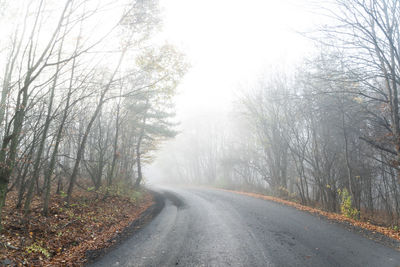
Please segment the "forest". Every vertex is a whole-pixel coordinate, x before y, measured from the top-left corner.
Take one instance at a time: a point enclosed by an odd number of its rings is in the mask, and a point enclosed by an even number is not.
[[[400,127],[399,123],[400,47],[400,10],[398,1],[387,0],[383,1],[337,0],[332,5],[318,10],[328,16],[331,23],[301,34],[315,42],[315,53],[288,71],[278,66],[273,66],[264,71],[258,80],[239,89],[229,114],[203,114],[183,122],[186,131],[164,150],[164,155],[158,164],[168,179],[183,183],[207,184],[231,189],[253,191],[294,200],[306,205],[317,206],[329,211],[341,213],[342,207],[350,217],[371,219],[376,222],[397,227],[400,221]],[[173,157],[166,155],[173,151]]]
[[[144,182],[141,166],[152,159],[152,153],[161,141],[175,136],[173,101],[176,86],[188,67],[183,56],[175,47],[155,38],[161,22],[159,1],[114,1],[80,0],[50,1],[40,0],[26,1],[0,1],[2,36],[0,54],[1,91],[0,108],[0,133],[1,139],[0,162],[0,219],[4,206],[7,210],[5,217],[7,225],[6,231],[11,237],[0,242],[8,249],[18,247],[13,242],[13,238],[19,235],[32,238],[34,231],[30,227],[39,220],[37,216],[54,217],[63,210],[56,205],[74,206],[74,192],[78,189],[82,191],[102,192],[104,201],[116,192],[110,189],[116,184],[120,189],[138,187]],[[42,251],[46,257],[57,252],[47,253],[44,245],[33,241],[28,243],[34,253]],[[40,228],[46,233],[53,226],[46,220]],[[60,246],[52,249],[60,252],[65,249]],[[39,233],[38,238],[46,239],[45,233]],[[76,220],[64,223],[65,227]],[[13,223],[10,218],[18,218]],[[16,235],[12,229],[20,231]]]
[[[400,2],[396,0],[357,0],[307,1],[309,8],[326,19],[311,29],[295,32],[310,43],[313,53],[302,55],[301,63],[272,64],[255,79],[238,85],[219,99],[198,98],[201,113],[187,114],[177,107],[181,94],[189,84],[202,60],[190,58],[191,49],[167,40],[163,31],[164,12],[169,2],[162,0],[0,0],[0,147],[0,266],[81,266],[93,260],[157,216],[168,223],[147,229],[148,236],[163,233],[162,238],[143,238],[143,253],[149,252],[162,263],[167,256],[172,266],[178,265],[180,258],[173,257],[191,247],[168,253],[167,241],[182,242],[175,235],[187,235],[203,245],[204,253],[187,253],[207,260],[244,251],[236,238],[241,235],[252,245],[259,229],[279,239],[274,225],[294,223],[287,221],[269,224],[268,219],[295,216],[305,225],[314,225],[315,221],[294,211],[262,202],[273,214],[265,212],[255,200],[241,199],[233,193],[271,197],[287,204],[313,209],[381,227],[383,236],[399,239],[400,215]],[[260,46],[248,40],[247,49],[237,51],[221,41],[225,34],[235,36],[251,29],[245,26],[252,16],[232,16],[237,23],[229,29],[228,2],[223,2],[223,12],[215,12],[225,24],[215,26],[216,32],[208,33],[213,12],[222,6],[207,3],[199,28],[190,28],[184,37],[207,36],[201,55],[210,54],[211,60],[206,64],[215,74],[199,78],[212,90],[220,90],[216,78],[227,79],[219,62],[225,60],[225,66],[244,63],[241,59],[256,55]],[[207,102],[219,102],[222,98],[231,99],[229,112],[217,112],[207,109]],[[302,229],[291,236],[289,244],[305,245],[297,237],[298,232],[307,241],[310,236]],[[162,266],[146,262],[149,256],[138,257],[143,264],[126,262],[127,266]],[[157,174],[170,189],[154,188]],[[280,37],[258,32],[268,42],[278,42]],[[216,238],[216,228],[225,233],[222,244]],[[301,258],[307,262],[319,247],[312,245],[312,252]],[[175,1],[175,6],[183,6],[176,14],[185,13],[183,1]],[[268,247],[272,237],[256,241]],[[348,252],[347,246],[357,249],[350,241],[339,248]],[[248,225],[260,223],[261,217],[266,223],[248,230]],[[300,53],[300,44],[292,43],[293,52]],[[357,244],[358,237],[342,234]],[[374,246],[362,244],[363,253]],[[320,236],[339,230],[326,229]],[[211,90],[200,87],[198,95]],[[185,21],[180,21],[178,26],[184,28]],[[257,212],[262,215],[250,221]],[[251,258],[240,254],[243,261]]]

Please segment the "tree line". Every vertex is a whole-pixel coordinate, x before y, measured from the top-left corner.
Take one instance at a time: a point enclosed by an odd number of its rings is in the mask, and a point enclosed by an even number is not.
[[[399,1],[393,0],[371,1],[349,0],[336,0],[326,12],[332,22],[307,35],[315,40],[319,52],[305,60],[294,72],[271,70],[252,86],[245,89],[234,105],[233,111],[229,118],[204,118],[195,126],[187,126],[193,130],[180,138],[180,146],[186,147],[175,155],[177,162],[176,169],[169,175],[194,183],[208,183],[229,187],[267,192],[278,196],[298,199],[302,204],[322,206],[326,210],[339,212],[345,200],[351,200],[352,216],[357,217],[361,215],[378,216],[385,214],[389,223],[398,226],[400,213],[400,131],[399,110],[400,60],[400,10]]]
[[[159,0],[109,1],[87,0],[44,0],[1,2],[1,21],[3,32],[0,54],[1,91],[0,108],[0,133],[1,139],[0,162],[0,214],[6,200],[7,193],[14,190],[18,193],[16,208],[24,210],[25,218],[29,220],[30,206],[35,195],[39,195],[42,200],[43,215],[48,215],[51,190],[67,195],[65,199],[69,205],[75,186],[85,187],[84,181],[90,181],[94,189],[111,185],[117,181],[138,186],[143,181],[142,164],[151,160],[151,154],[162,140],[175,136],[173,98],[176,87],[187,67],[182,54],[171,45],[159,43],[155,37],[161,24]]]

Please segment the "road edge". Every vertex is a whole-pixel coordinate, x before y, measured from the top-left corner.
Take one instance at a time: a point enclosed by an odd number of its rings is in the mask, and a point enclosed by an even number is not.
[[[109,243],[112,243],[112,245],[108,247],[92,250],[87,250],[85,253],[86,262],[85,265],[92,264],[101,259],[104,255],[113,250],[117,248],[126,240],[142,229],[146,225],[152,221],[161,211],[165,205],[165,198],[163,194],[150,189],[146,189],[154,196],[154,204],[152,205],[141,214],[140,217],[133,221],[126,227],[120,232],[115,235],[112,239],[108,240]]]
[[[372,230],[367,228],[363,226],[360,222],[356,221],[357,225],[350,219],[341,220],[339,219],[330,217],[326,215],[328,212],[314,208],[302,205],[295,202],[260,194],[226,189],[220,188],[214,188],[214,189],[222,191],[228,192],[259,199],[272,202],[286,207],[290,207],[295,209],[299,211],[306,212],[311,215],[342,226],[348,230],[360,234],[365,237],[369,239],[377,242],[381,244],[392,248],[400,252],[400,240],[387,235],[383,233],[378,230]]]

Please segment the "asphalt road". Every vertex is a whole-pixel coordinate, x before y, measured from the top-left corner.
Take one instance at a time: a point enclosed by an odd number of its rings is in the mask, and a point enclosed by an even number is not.
[[[166,198],[165,208],[150,223],[115,249],[93,264],[93,266],[380,266],[400,266],[400,252],[382,245],[348,230],[342,226],[298,210],[275,203],[219,190],[191,188],[164,188],[159,190]]]

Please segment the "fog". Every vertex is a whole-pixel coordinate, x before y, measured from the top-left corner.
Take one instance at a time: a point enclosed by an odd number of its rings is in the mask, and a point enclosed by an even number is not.
[[[240,84],[253,83],[263,71],[271,66],[288,68],[299,61],[307,54],[312,53],[312,43],[297,32],[311,30],[315,21],[323,18],[319,15],[313,15],[307,1],[216,1],[175,0],[163,2],[164,12],[164,26],[163,31],[167,39],[184,51],[191,64],[191,68],[182,81],[178,91],[178,96],[176,101],[179,118],[189,117],[194,114],[212,110],[225,112],[230,109],[230,105],[235,99],[235,93]]]
[[[400,111],[399,107],[400,65],[400,8],[397,0],[366,1],[350,0],[317,1],[313,0],[248,0],[122,0],[118,1],[82,0],[13,1],[0,1],[2,39],[0,43],[0,137],[0,215],[8,192],[13,191],[18,206],[28,215],[33,198],[40,195],[44,215],[48,212],[51,192],[66,196],[65,201],[69,204],[76,187],[86,191],[107,192],[112,188],[137,190],[146,186],[166,183],[216,187],[264,193],[337,212],[348,202],[354,218],[362,213],[375,215],[382,213],[391,225],[397,225],[400,217]]]
[[[273,72],[294,72],[297,65],[301,64],[302,60],[316,53],[315,43],[305,34],[316,29],[316,27],[328,19],[321,14],[315,13],[314,3],[308,0],[300,1],[287,0],[283,1],[194,1],[174,0],[162,2],[164,23],[161,36],[181,49],[185,54],[191,65],[177,89],[177,95],[175,99],[177,115],[177,121],[182,124],[178,127],[180,134],[172,140],[166,142],[160,152],[155,155],[155,161],[153,165],[146,167],[147,179],[149,183],[168,182],[170,178],[176,182],[175,174],[166,174],[163,167],[170,156],[183,153],[185,146],[191,146],[184,141],[189,138],[189,134],[197,131],[202,127],[208,128],[217,123],[230,127],[229,121],[236,116],[234,104],[239,100],[239,96],[259,82],[265,74]]]
[[[209,186],[266,193],[296,200],[304,204],[317,202],[327,210],[338,211],[344,197],[350,196],[354,210],[384,210],[395,221],[400,211],[398,207],[399,186],[398,158],[400,154],[397,138],[400,134],[398,104],[399,67],[398,46],[399,37],[398,19],[399,9],[396,1],[369,2],[339,1],[168,1],[163,3],[165,24],[162,35],[184,52],[191,66],[178,87],[175,99],[178,125],[176,137],[163,143],[154,155],[154,161],[145,168],[147,184],[166,183]]]

